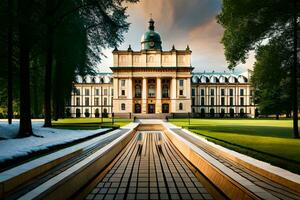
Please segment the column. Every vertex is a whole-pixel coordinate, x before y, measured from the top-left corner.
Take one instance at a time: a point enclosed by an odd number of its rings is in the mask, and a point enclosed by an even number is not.
[[[142,85],[142,113],[145,113],[143,114],[147,113],[147,80],[144,76],[143,78]]]
[[[162,78],[158,77],[156,83],[156,113],[161,113],[162,111],[162,107],[161,96],[162,94],[161,87],[162,89],[161,84],[161,79]]]
[[[171,81],[171,110],[169,111],[174,112],[176,112],[176,104],[177,90],[177,86],[176,79],[174,76]]]
[[[133,94],[132,90],[133,92],[132,85],[132,79],[130,76],[128,79],[128,86],[127,90],[128,94],[127,98],[128,102],[127,100],[126,110],[130,111],[128,112],[133,112],[132,105],[133,103],[132,98],[133,100],[132,92]]]

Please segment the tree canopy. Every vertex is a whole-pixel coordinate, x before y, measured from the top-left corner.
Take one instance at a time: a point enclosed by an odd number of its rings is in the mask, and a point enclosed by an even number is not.
[[[281,69],[277,67],[281,63],[285,65],[288,72],[287,76],[291,79],[291,89],[289,94],[291,97],[293,113],[293,119],[294,135],[297,139],[299,137],[298,126],[298,88],[299,82],[296,80],[299,75],[298,69],[299,61],[297,56],[298,50],[298,45],[299,33],[298,35],[299,22],[300,2],[295,0],[245,0],[241,1],[231,0],[223,0],[222,11],[217,17],[218,23],[220,23],[225,29],[221,42],[224,46],[225,50],[225,56],[231,70],[232,69],[241,63],[245,63],[248,56],[249,51],[256,50],[258,54],[257,57],[259,59],[256,65],[256,72],[262,73],[267,69],[271,70],[271,68],[279,73]],[[276,53],[271,51],[269,48],[275,48],[274,44],[271,44],[267,47],[261,47],[271,42],[275,42],[275,38],[282,40],[292,52],[291,54],[286,54],[286,57],[280,57],[281,60],[276,63],[271,62],[274,66],[266,61],[271,61],[270,57],[275,57]],[[260,99],[261,101],[265,97],[269,98],[275,95],[270,91],[266,92]],[[266,79],[259,81],[273,81],[266,78]],[[275,87],[278,83],[270,82]],[[257,78],[262,78],[258,73]],[[276,88],[271,91],[275,92]],[[280,88],[277,88],[279,93]],[[269,103],[270,106],[274,104]]]

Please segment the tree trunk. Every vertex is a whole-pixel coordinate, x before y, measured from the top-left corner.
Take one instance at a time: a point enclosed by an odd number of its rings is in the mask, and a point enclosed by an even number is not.
[[[13,113],[13,94],[12,83],[13,85],[12,77],[13,79],[12,73],[13,69],[12,58],[12,45],[13,25],[13,2],[12,0],[8,0],[8,11],[7,9],[8,15],[8,22],[7,41],[7,65],[8,69],[7,86],[7,107],[8,123],[10,124],[12,123]]]
[[[46,60],[45,79],[45,88],[44,92],[45,96],[44,101],[44,110],[45,116],[44,123],[44,127],[50,127],[52,126],[51,119],[52,112],[51,109],[51,103],[52,83],[52,73],[53,53],[53,35],[54,33],[53,28],[50,23],[49,25],[48,23],[47,30],[47,35],[46,39],[47,43],[46,50]]]
[[[294,6],[295,10],[293,15],[293,38],[294,42],[293,47],[293,57],[292,76],[292,92],[293,112],[293,132],[294,138],[299,138],[298,121],[298,96],[297,92],[298,92],[297,86],[298,88],[297,75],[298,60],[297,57],[297,45],[298,41],[297,28],[297,5],[296,0],[294,0]]]
[[[20,83],[21,81],[20,88],[20,120],[19,133],[18,137],[25,137],[29,136],[33,134],[32,129],[31,119],[30,84],[30,73],[29,69],[30,63],[30,53],[29,32],[27,24],[29,20],[29,12],[26,8],[26,1],[20,0],[18,2],[19,9],[18,7],[19,18],[20,22],[19,23],[19,39],[20,47],[19,52],[20,56],[19,60],[20,64]]]

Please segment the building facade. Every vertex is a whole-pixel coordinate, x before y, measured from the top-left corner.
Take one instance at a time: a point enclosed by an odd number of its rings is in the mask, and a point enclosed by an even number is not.
[[[71,99],[71,104],[68,111],[72,117],[91,117],[106,116],[112,113],[119,115],[129,113],[140,115],[150,114],[155,115],[166,115],[172,113],[195,113],[195,115],[216,117],[214,116],[254,116],[254,108],[251,98],[251,87],[249,83],[250,73],[237,75],[232,74],[204,73],[192,73],[193,69],[191,65],[191,56],[192,52],[188,46],[183,50],[178,50],[173,46],[171,50],[163,51],[161,45],[162,43],[160,35],[155,31],[154,22],[151,18],[149,24],[149,30],[144,33],[141,39],[141,51],[133,51],[130,46],[125,50],[114,49],[113,54],[112,74],[100,74],[93,77],[89,76],[82,78],[79,76],[74,84],[74,89]]]

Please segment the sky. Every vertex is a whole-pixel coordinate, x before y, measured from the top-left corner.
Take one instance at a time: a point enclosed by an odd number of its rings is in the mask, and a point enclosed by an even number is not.
[[[130,24],[129,30],[124,36],[124,42],[117,48],[120,50],[127,49],[130,44],[134,51],[139,51],[141,48],[140,40],[143,33],[147,31],[148,27],[148,23],[151,14],[155,22],[155,30],[160,34],[162,41],[162,46],[163,50],[171,50],[173,43],[176,49],[184,50],[188,44],[192,52],[192,67],[195,67],[194,72],[221,72],[228,71],[227,64],[224,54],[224,46],[220,43],[224,30],[216,21],[216,16],[221,10],[221,0],[140,0],[140,2],[136,4],[127,4],[128,7],[127,12],[129,16],[127,20]],[[104,72],[110,72],[109,67],[113,64],[112,55],[112,49],[105,49],[103,53],[106,56],[99,65],[99,71]],[[255,60],[252,52],[249,57],[246,63],[236,67],[235,72],[243,72],[248,69],[252,69],[253,64]]]

